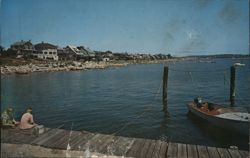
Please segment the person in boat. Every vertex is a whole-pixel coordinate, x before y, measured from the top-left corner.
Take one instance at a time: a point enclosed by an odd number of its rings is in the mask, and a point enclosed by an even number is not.
[[[198,108],[201,108],[202,106],[202,98],[200,97],[198,97],[194,99],[194,103],[196,104]]]
[[[36,125],[33,119],[32,110],[32,108],[30,107],[25,111],[27,112],[23,114],[21,120],[19,127],[21,129],[30,129],[36,126],[37,124]]]
[[[19,124],[19,122],[14,119],[13,114],[13,108],[9,107],[9,108],[6,109],[8,110],[4,110],[1,115],[1,122],[2,126],[6,126],[13,127],[13,128]]]

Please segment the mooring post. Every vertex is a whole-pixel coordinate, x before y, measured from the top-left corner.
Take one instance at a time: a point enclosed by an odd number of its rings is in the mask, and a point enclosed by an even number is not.
[[[164,67],[163,80],[163,111],[167,112],[168,99],[167,96],[168,80],[168,70],[169,70],[167,66]]]
[[[230,98],[231,106],[234,106],[235,102],[235,66],[231,66],[230,79]]]

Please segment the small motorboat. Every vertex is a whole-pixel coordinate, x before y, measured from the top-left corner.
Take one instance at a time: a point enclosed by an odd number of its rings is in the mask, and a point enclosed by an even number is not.
[[[241,63],[235,63],[234,66],[245,66],[245,64]]]
[[[245,135],[249,135],[250,114],[246,112],[241,112],[241,111],[234,108],[227,108],[221,105],[216,104],[208,102],[203,102],[202,103],[201,98],[197,98],[192,102],[187,104],[187,106],[190,112],[199,117],[213,124],[221,127],[225,129],[231,130],[242,134]]]

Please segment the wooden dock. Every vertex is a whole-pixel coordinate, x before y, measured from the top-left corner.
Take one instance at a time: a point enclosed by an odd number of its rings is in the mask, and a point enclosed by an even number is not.
[[[36,135],[30,130],[25,131],[23,130],[8,128],[10,129],[1,129],[1,143],[20,144],[28,144],[36,146],[40,146],[48,148],[67,150],[65,149],[80,151],[88,150],[91,152],[95,152],[104,154],[109,155],[129,157],[144,158],[245,158],[249,157],[249,151],[245,151],[236,149],[230,149],[211,147],[204,146],[198,145],[184,144],[171,142],[166,142],[158,140],[145,139],[137,138],[131,138],[118,136],[108,135],[96,133],[92,133],[85,131],[72,131],[61,129],[54,129],[46,128],[44,134]]]

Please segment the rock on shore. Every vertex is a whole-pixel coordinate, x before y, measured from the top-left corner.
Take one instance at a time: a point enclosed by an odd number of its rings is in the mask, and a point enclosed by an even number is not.
[[[118,67],[125,66],[128,64],[126,63],[118,63],[96,62],[84,62],[86,63],[78,62],[74,62],[76,61],[69,63],[58,63],[40,64],[32,64],[16,66],[2,66],[1,69],[1,74],[14,74],[12,73],[21,74],[27,74],[33,72],[42,72],[61,71],[72,71],[77,70],[96,69],[103,69],[109,67]]]
[[[85,62],[71,61],[61,62],[35,63],[31,63],[23,65],[14,66],[8,65],[1,66],[1,74],[5,75],[10,74],[26,74],[34,72],[44,72],[63,71],[73,71],[91,69],[102,69],[112,67],[121,67],[126,66],[129,64],[151,64],[167,62],[174,62],[178,61],[174,59],[173,60],[169,59],[167,60],[145,60],[139,61],[135,60],[125,61],[115,61],[107,62],[103,61],[99,62],[89,61]]]

